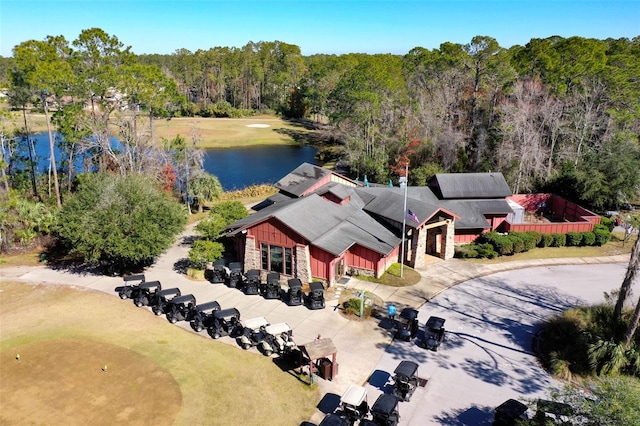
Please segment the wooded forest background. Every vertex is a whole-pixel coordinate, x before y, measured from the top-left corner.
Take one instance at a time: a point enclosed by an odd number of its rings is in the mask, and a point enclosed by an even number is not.
[[[55,111],[54,128],[64,134],[68,142],[91,135],[92,141],[109,141],[109,124],[118,116],[121,141],[140,146],[136,118],[125,125],[120,113],[124,108],[147,120],[175,116],[232,117],[246,116],[258,112],[279,114],[287,118],[307,120],[323,132],[326,142],[339,148],[337,158],[353,177],[368,176],[369,180],[383,183],[404,173],[404,165],[409,161],[411,185],[423,185],[435,172],[503,172],[513,192],[552,191],[599,211],[638,199],[640,177],[640,38],[599,40],[580,37],[533,39],[524,46],[501,47],[493,37],[477,36],[465,45],[446,42],[434,49],[416,47],[404,55],[380,54],[302,55],[299,46],[279,41],[248,42],[244,47],[214,47],[194,52],[181,48],[172,54],[135,55],[116,38],[96,28],[83,31],[71,44],[60,36],[40,41],[27,41],[15,47],[13,58],[0,58],[0,75],[11,105],[19,111],[34,105]],[[115,157],[101,166],[145,170],[140,164],[127,166]]]

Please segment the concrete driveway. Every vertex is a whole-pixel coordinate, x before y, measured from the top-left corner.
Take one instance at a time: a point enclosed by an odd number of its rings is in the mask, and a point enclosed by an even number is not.
[[[373,403],[382,392],[390,392],[390,376],[401,360],[410,360],[419,364],[418,376],[428,379],[427,385],[417,390],[410,401],[400,403],[401,425],[489,425],[493,419],[493,409],[507,398],[531,398],[546,395],[549,388],[560,385],[541,368],[531,350],[532,339],[541,321],[568,308],[581,304],[599,303],[604,300],[603,294],[618,289],[627,267],[623,264],[573,265],[531,268],[505,272],[471,280],[448,289],[420,308],[419,316],[422,327],[431,314],[446,319],[446,338],[438,352],[428,351],[417,346],[417,340],[408,343],[395,340],[387,349],[380,359],[367,385],[369,404]]]

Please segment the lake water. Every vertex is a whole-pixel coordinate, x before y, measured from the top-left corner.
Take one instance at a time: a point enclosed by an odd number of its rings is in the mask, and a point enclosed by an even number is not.
[[[316,148],[309,146],[276,145],[245,148],[205,150],[204,163],[205,171],[218,177],[222,186],[225,191],[244,188],[253,184],[268,183],[274,183],[304,162],[315,164]],[[39,158],[39,169],[44,173],[49,165],[49,151],[48,136],[45,132],[34,135],[36,153]],[[81,159],[76,165],[77,169],[81,170]]]

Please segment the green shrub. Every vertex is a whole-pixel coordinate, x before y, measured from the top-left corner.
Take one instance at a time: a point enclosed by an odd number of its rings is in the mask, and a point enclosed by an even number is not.
[[[595,245],[600,246],[607,244],[610,240],[611,238],[611,234],[608,230],[596,229],[595,231],[594,229],[595,241]]]
[[[607,226],[602,224],[595,224],[593,230],[595,232],[599,230],[602,231],[611,232]]]
[[[591,246],[595,245],[596,239],[595,233],[593,232],[587,231],[582,233],[583,238],[582,239],[582,244],[585,246]]]
[[[486,243],[491,244],[496,252],[500,255],[509,255],[513,254],[514,248],[513,241],[508,236],[500,234],[494,231],[492,231],[482,235],[478,242],[481,244]]]
[[[582,243],[583,237],[582,233],[576,232],[568,232],[566,235],[566,245],[569,246],[580,246]]]
[[[538,247],[544,248],[545,247],[550,247],[553,242],[553,236],[550,234],[541,234],[541,239],[538,245]]]
[[[462,259],[471,258],[478,258],[478,251],[474,248],[477,246],[474,242],[469,244],[466,244],[455,248],[454,256],[457,258],[464,258]]]
[[[498,254],[494,249],[492,245],[488,243],[483,243],[485,244],[476,245],[475,247],[478,257],[492,259],[497,258]]]
[[[539,246],[540,245],[543,238],[543,234],[539,232],[535,231],[529,231],[525,233],[527,236],[533,240],[534,244],[530,249],[532,249]]]
[[[207,240],[198,240],[194,242],[192,249],[189,252],[189,260],[194,269],[204,270],[207,264],[221,258],[224,251],[224,246],[220,243]]]
[[[605,227],[610,231],[608,232],[612,232],[615,226],[614,220],[610,218],[603,216],[601,216],[601,225]]]
[[[524,240],[521,233],[515,232],[514,232],[507,236],[511,241],[513,246],[513,254],[520,253],[526,251],[525,249],[525,245]]]
[[[551,235],[553,239],[550,246],[553,247],[562,247],[566,245],[566,234],[555,233]]]

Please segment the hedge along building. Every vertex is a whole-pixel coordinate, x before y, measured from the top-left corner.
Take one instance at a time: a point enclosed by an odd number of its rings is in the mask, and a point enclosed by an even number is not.
[[[244,265],[244,270],[257,269],[281,273],[285,277],[296,277],[306,282],[316,279],[331,285],[345,274],[367,274],[380,277],[391,264],[400,261],[402,226],[405,213],[403,204],[404,190],[396,187],[382,186],[367,186],[324,168],[304,163],[275,184],[280,192],[256,206],[257,212],[230,225],[226,234],[234,239],[239,259]],[[438,205],[419,198],[417,193],[407,199],[407,208],[414,214],[406,222],[405,261],[409,265],[417,268],[426,264],[425,256],[433,255],[446,259],[454,256],[454,226],[457,215]]]

